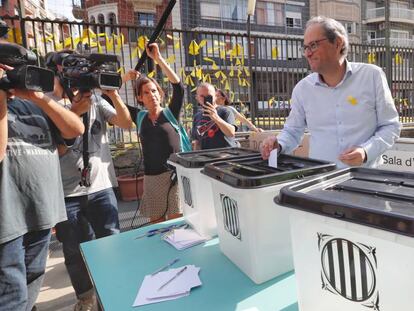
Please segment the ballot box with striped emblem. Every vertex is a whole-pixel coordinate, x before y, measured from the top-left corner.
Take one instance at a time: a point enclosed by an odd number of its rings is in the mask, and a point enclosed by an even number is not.
[[[350,168],[326,174],[320,177],[282,188],[281,193],[275,201],[290,208],[290,219],[295,271],[297,281],[299,309],[303,311],[386,311],[409,310],[413,309],[414,274],[414,174],[362,168]]]
[[[249,277],[256,283],[259,284],[292,270],[293,266],[290,238],[288,212],[286,208],[279,206],[274,206],[273,199],[278,193],[281,187],[299,180],[305,177],[323,173],[334,169],[336,164],[323,161],[286,155],[279,155],[277,161],[277,168],[268,166],[268,162],[260,158],[225,161],[206,165],[202,173],[210,176],[217,221],[217,227],[221,251]]]
[[[211,186],[209,178],[199,173],[206,164],[221,161],[236,159],[256,157],[260,157],[260,152],[243,148],[232,147],[234,148],[222,148],[196,151],[172,154],[168,160],[168,164],[175,168],[177,174],[180,202],[181,207],[186,222],[192,226],[200,235],[207,237],[213,237],[217,235],[217,226],[213,203]]]

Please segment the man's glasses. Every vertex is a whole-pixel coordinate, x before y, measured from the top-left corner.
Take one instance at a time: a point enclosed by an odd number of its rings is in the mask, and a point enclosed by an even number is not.
[[[313,41],[308,45],[303,45],[303,47],[301,49],[302,54],[305,55],[310,52],[315,52],[319,47],[319,43],[323,41],[328,40],[328,38],[325,38],[321,39]]]

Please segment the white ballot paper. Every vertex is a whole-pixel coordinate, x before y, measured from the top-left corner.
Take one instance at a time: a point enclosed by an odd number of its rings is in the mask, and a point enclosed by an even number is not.
[[[207,238],[199,235],[197,232],[192,229],[174,229],[169,232],[163,236],[163,239],[167,242],[173,246],[178,250],[180,250],[185,249],[204,242],[208,239]]]
[[[273,149],[270,154],[268,160],[268,166],[272,167],[277,168],[277,163],[278,149]]]
[[[197,287],[202,285],[199,275],[200,268],[192,265],[185,266],[158,273],[152,276],[150,275],[146,275],[143,281],[133,304],[133,307],[145,305],[170,300],[181,298],[189,295],[192,288]]]

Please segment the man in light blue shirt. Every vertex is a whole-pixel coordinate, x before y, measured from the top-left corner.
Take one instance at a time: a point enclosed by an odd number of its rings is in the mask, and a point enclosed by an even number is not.
[[[301,141],[306,128],[310,133],[310,144],[309,157],[335,162],[339,168],[350,166],[359,166],[376,167],[381,161],[381,154],[392,146],[400,134],[401,125],[385,75],[381,69],[374,65],[359,63],[353,63],[346,60],[349,44],[347,34],[342,24],[330,18],[322,17],[313,17],[307,24],[304,39],[303,52],[313,72],[297,84],[293,90],[291,103],[292,109],[281,133],[277,137],[270,137],[263,142],[262,155],[264,159],[268,158],[271,150],[277,148],[283,153],[291,153]]]

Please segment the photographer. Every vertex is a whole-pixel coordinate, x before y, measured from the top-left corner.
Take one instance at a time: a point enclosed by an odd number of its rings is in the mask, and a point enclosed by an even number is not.
[[[45,271],[51,228],[57,223],[66,219],[57,147],[63,140],[73,138],[83,133],[84,129],[83,124],[75,114],[63,108],[53,100],[42,92],[24,89],[7,89],[2,78],[0,93],[0,310],[26,311],[32,309],[41,287]],[[11,48],[19,52],[18,46],[0,43],[0,53]],[[0,76],[4,78],[4,71],[10,72],[14,69],[9,65],[0,64]],[[8,61],[15,56],[8,53]]]
[[[224,106],[228,108],[233,114],[235,119],[241,123],[241,125],[246,125],[249,129],[250,130],[256,132],[263,132],[263,129],[259,128],[258,128],[248,119],[232,105],[229,98],[225,92],[220,89],[216,89],[216,94],[215,92],[216,98],[216,104],[219,106]]]
[[[117,201],[112,188],[117,186],[117,182],[110,152],[106,126],[107,122],[123,128],[130,128],[132,124],[129,112],[116,90],[102,90],[102,93],[110,98],[114,107],[91,90],[82,92],[72,89],[74,96],[71,102],[68,98],[68,89],[65,80],[65,58],[73,52],[66,51],[47,55],[46,65],[56,73],[53,97],[80,117],[87,114],[85,126],[88,130],[87,135],[77,137],[72,146],[60,148],[59,152],[67,215],[68,220],[57,225],[56,230],[58,239],[62,242],[65,264],[78,300],[75,310],[91,310],[95,303],[94,290],[80,252],[79,246],[82,242],[119,233],[119,225]],[[80,183],[81,177],[80,170],[90,176],[89,185]],[[68,68],[76,72],[77,68]],[[86,160],[90,165],[85,164]],[[83,58],[79,58],[82,63]],[[82,173],[82,178],[86,177]]]
[[[208,149],[228,147],[236,147],[235,134],[237,128],[235,124],[235,118],[232,112],[226,107],[218,106],[216,102],[216,92],[214,86],[208,83],[201,83],[197,88],[196,95],[196,99],[202,108],[194,115],[193,120],[192,136],[195,149]]]

